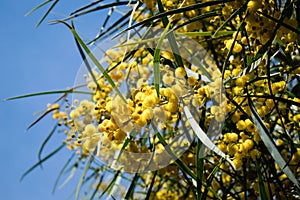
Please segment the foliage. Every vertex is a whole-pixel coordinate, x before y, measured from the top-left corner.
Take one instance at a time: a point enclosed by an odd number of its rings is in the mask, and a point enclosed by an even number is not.
[[[50,23],[64,23],[72,32],[78,49],[86,67],[85,82],[69,90],[48,92],[15,97],[11,99],[56,93],[63,94],[33,125],[50,112],[66,136],[64,143],[73,156],[64,166],[58,178],[71,166],[71,173],[63,184],[69,181],[78,181],[78,186],[73,194],[77,200],[81,194],[88,199],[221,199],[295,199],[299,198],[300,148],[300,88],[299,83],[300,63],[299,50],[300,16],[299,11],[300,1],[232,0],[225,1],[169,0],[119,1],[109,2],[98,0],[80,7],[64,19],[56,20]],[[93,13],[96,18],[99,10],[107,10],[107,16],[97,36],[84,42],[75,27],[77,18]],[[103,53],[104,60],[100,61],[89,48],[88,44],[97,44],[114,35],[118,42],[116,46]],[[42,22],[61,0],[47,0],[32,11],[53,2],[37,25]],[[86,94],[86,99],[74,99],[71,103],[67,98],[71,93],[75,98],[77,93]],[[25,175],[62,148],[61,146],[27,171]],[[83,170],[80,180],[72,180],[75,170]],[[120,17],[110,17],[121,9],[123,13]],[[135,157],[131,155],[151,155],[151,157]],[[198,45],[185,45],[191,40]],[[204,145],[211,151],[204,153]],[[212,128],[212,124],[223,125]],[[215,134],[209,136],[210,130]]]

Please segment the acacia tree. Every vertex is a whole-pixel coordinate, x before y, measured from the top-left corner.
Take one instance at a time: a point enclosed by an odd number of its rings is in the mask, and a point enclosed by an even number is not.
[[[294,0],[281,1],[249,0],[208,1],[186,0],[103,1],[99,0],[87,4],[71,12],[68,17],[50,22],[63,25],[73,33],[75,46],[79,51],[83,61],[74,86],[66,91],[53,91],[16,97],[10,99],[55,93],[62,93],[30,127],[50,113],[57,124],[45,141],[59,130],[65,132],[65,141],[56,149],[28,170],[24,176],[63,148],[69,148],[71,158],[67,161],[58,177],[57,182],[63,182],[62,174],[71,168],[71,173],[66,177],[66,181],[78,181],[78,186],[74,193],[74,198],[99,199],[255,199],[299,199],[300,123],[300,91],[299,82],[300,64],[299,49],[300,1]],[[87,15],[103,19],[103,12],[107,12],[95,38],[82,39],[85,32],[76,27],[76,20]],[[47,0],[31,11],[50,4],[49,8],[37,25],[41,23],[60,1],[56,0]],[[76,171],[82,171],[80,180],[72,179]]]

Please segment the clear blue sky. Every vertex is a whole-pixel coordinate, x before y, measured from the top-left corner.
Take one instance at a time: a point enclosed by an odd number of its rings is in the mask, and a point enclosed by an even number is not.
[[[74,189],[76,181],[66,186],[61,190],[56,191],[54,195],[51,194],[52,187],[59,171],[69,155],[67,150],[46,162],[42,171],[39,167],[30,174],[21,183],[19,180],[22,174],[32,165],[37,162],[37,153],[42,142],[49,132],[54,124],[54,121],[49,117],[26,133],[25,130],[30,123],[37,118],[33,115],[36,111],[40,111],[46,108],[46,104],[54,100],[57,96],[52,96],[36,97],[6,102],[2,102],[2,99],[22,94],[60,89],[64,89],[68,86],[72,86],[77,71],[81,63],[81,60],[75,45],[71,34],[67,28],[62,25],[49,25],[45,22],[37,29],[33,29],[45,10],[45,8],[28,17],[24,17],[25,13],[43,1],[30,1],[0,0],[0,16],[1,20],[0,37],[1,76],[0,81],[1,86],[0,99],[0,111],[1,139],[0,150],[2,154],[2,160],[0,166],[0,178],[1,184],[0,189],[1,199],[10,200],[16,200],[20,199],[29,200],[36,200],[65,199],[70,192]],[[60,143],[62,137],[54,136],[49,145],[45,148],[44,155],[56,148]],[[58,13],[52,13],[47,20],[61,17],[58,8]],[[77,2],[66,0],[68,4]]]

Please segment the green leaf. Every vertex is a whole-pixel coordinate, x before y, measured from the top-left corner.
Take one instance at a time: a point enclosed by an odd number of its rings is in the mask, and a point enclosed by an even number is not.
[[[75,163],[75,164],[72,169],[69,175],[65,180],[59,187],[59,189],[63,188],[74,176],[78,168],[78,164]]]
[[[27,131],[31,128],[37,123],[41,120],[48,114],[55,110],[58,110],[58,108],[54,108],[50,109],[46,111],[32,123],[27,127],[26,131]]]
[[[258,165],[258,163],[256,163],[256,169],[258,177],[259,186],[260,194],[260,198],[263,200],[267,200],[269,199],[267,194],[266,191],[264,183],[262,179],[261,169]]]
[[[28,16],[40,8],[52,1],[53,0],[47,0],[45,1],[34,8],[25,14],[25,16]]]
[[[86,162],[85,167],[78,183],[75,194],[75,200],[78,200],[79,199],[79,195],[82,185],[84,182],[84,180],[88,170],[89,170],[91,164],[94,159],[94,157],[92,156],[90,156],[87,163]]]
[[[91,7],[104,1],[105,0],[99,0],[95,1],[78,9],[71,13],[70,15],[73,15],[79,12]]]
[[[46,138],[43,142],[39,150],[38,155],[38,159],[40,163],[41,160],[41,155],[44,148],[47,143],[53,135],[55,132],[58,125],[56,124]],[[42,168],[42,163],[41,166]]]
[[[198,124],[187,107],[188,106],[184,106],[184,112],[186,116],[186,117],[190,124],[193,130],[196,135],[201,141],[204,145],[214,152],[219,155],[231,164],[234,169],[235,167],[233,163],[218,147],[211,141]]]
[[[116,172],[113,178],[113,179],[109,184],[103,191],[99,197],[98,199],[101,199],[105,194],[105,192],[106,194],[108,190],[109,192],[110,194],[110,192],[112,189],[112,188],[114,185],[120,174],[120,171],[117,171],[117,174]]]
[[[173,32],[170,32],[167,36],[169,42],[175,59],[178,66],[179,67],[184,67],[183,62],[181,58],[179,49],[176,41],[175,36]],[[167,16],[162,16],[161,19],[165,28],[168,28],[166,27],[170,26],[170,23]],[[162,3],[161,0],[157,0],[157,2],[160,13],[165,13],[165,11]]]
[[[165,38],[169,29],[171,23],[169,22],[167,26],[163,32],[161,36],[155,49],[154,56],[154,63],[153,61],[154,67],[154,83],[157,95],[159,98],[160,81],[160,54],[162,45]]]
[[[154,186],[155,180],[157,174],[157,170],[156,172],[155,170],[150,184],[149,189],[148,188],[147,194],[145,198],[145,200],[149,200],[151,195],[153,186]]]
[[[124,30],[120,33],[115,36],[116,37],[117,37],[127,31],[136,27],[147,24],[154,21],[154,20],[171,15],[181,13],[183,13],[187,11],[203,8],[209,6],[211,6],[221,4],[232,1],[233,0],[228,0],[220,1],[216,0],[218,1],[212,1],[197,3],[184,7],[173,9],[166,12],[162,12],[154,16],[144,20],[143,21],[133,25]],[[165,27],[167,25],[166,23]]]
[[[228,18],[226,20],[222,25],[218,27],[218,28],[215,32],[212,37],[213,37],[213,38],[217,36],[221,29],[227,24],[233,20],[236,16],[244,11],[247,7],[247,0],[240,8],[233,12],[231,16]]]
[[[58,20],[58,22],[60,22],[64,24],[70,29],[73,34],[75,38],[81,46],[85,51],[86,53],[92,61],[97,67],[101,72],[106,79],[115,91],[116,92],[118,96],[120,96],[122,100],[126,103],[126,99],[123,96],[120,91],[116,86],[114,82],[111,78],[107,72],[99,62],[97,58],[93,55],[87,46],[80,37],[75,30],[75,29],[65,22],[63,21]]]
[[[64,19],[62,20],[65,21],[70,20],[78,17],[92,12],[99,11],[104,9],[109,8],[116,6],[128,5],[129,1],[123,1],[121,2],[117,2],[105,4],[94,8],[92,8],[88,10],[78,13],[80,11],[76,11],[71,14],[71,16]],[[136,3],[136,1],[134,1],[131,3]]]
[[[287,165],[285,161],[276,147],[273,143],[271,139],[270,140],[270,135],[269,131],[265,125],[263,121],[257,112],[255,107],[250,97],[248,95],[248,100],[251,114],[253,121],[257,129],[262,141],[263,141],[271,155],[275,161],[279,166],[282,170],[293,183],[299,188],[299,183],[290,169]]]
[[[53,195],[55,191],[59,181],[61,177],[65,171],[65,170],[73,158],[74,158],[75,154],[74,152],[72,155],[63,166],[59,173],[57,178],[56,178],[52,191]],[[77,161],[74,165],[75,166],[77,162],[78,165]]]
[[[136,187],[137,182],[138,182],[139,177],[138,173],[137,174],[136,172],[134,176],[132,181],[131,179],[131,183],[125,196],[125,199],[135,199],[133,198],[134,190]]]
[[[181,170],[188,174],[190,176],[195,180],[197,180],[197,177],[191,169],[180,159],[175,156],[177,155],[175,155],[167,144],[163,137],[162,136],[159,132],[156,132],[156,134],[159,140],[165,148],[166,150],[169,154],[169,155],[173,157],[173,159],[176,159],[175,162]]]
[[[197,189],[198,193],[197,196],[197,200],[200,200],[201,198],[201,192],[200,192],[202,187],[202,183],[204,168],[204,159],[199,156],[203,154],[202,153],[201,150],[204,148],[201,148],[202,144],[202,143],[199,139],[197,143],[196,156],[196,163],[197,177],[197,181],[196,179],[197,185]]]
[[[37,167],[43,163],[54,155],[62,149],[65,145],[65,143],[64,143],[56,149],[45,157],[31,167],[21,176],[20,181],[21,181],[32,171]]]
[[[44,20],[55,6],[58,2],[60,0],[55,0],[53,3],[42,17],[39,21],[35,27],[36,28],[40,27],[39,26]]]
[[[119,45],[113,47],[112,49],[123,47],[130,46],[134,46],[138,44],[142,44],[155,41],[159,40],[161,38],[156,37],[158,38],[152,38],[140,40],[135,42],[127,43]]]
[[[183,36],[195,37],[204,36],[212,36],[213,34],[213,32],[208,31],[204,31],[202,32],[184,32],[176,33],[176,35]],[[231,35],[236,31],[220,31],[216,33],[214,33],[214,35],[219,36],[227,36]]]
[[[66,94],[70,93],[87,94],[91,95],[94,93],[83,91],[77,91],[72,88],[73,89],[63,90],[51,91],[41,92],[29,94],[18,96],[7,98],[3,100],[6,101],[19,99],[31,97],[44,95],[55,94]]]

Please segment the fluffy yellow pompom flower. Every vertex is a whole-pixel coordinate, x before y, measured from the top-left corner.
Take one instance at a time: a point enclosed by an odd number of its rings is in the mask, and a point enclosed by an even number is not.
[[[85,137],[89,137],[96,133],[96,127],[92,124],[88,124],[85,128],[83,133]]]
[[[180,67],[176,68],[175,72],[175,76],[178,78],[184,78],[186,76],[186,72],[184,68],[183,67]]]
[[[239,120],[237,124],[236,125],[237,129],[240,130],[245,130],[247,128],[246,124],[244,120]]]
[[[70,113],[70,118],[72,119],[76,119],[80,118],[80,112],[79,114],[78,110],[72,110]]]
[[[243,45],[239,44],[236,40],[233,48],[232,51],[233,54],[238,53],[242,51],[242,46]],[[234,40],[235,39],[230,39],[225,41],[225,45],[226,49],[230,50],[233,44]]]
[[[249,1],[247,5],[248,11],[252,13],[257,11],[257,9],[259,9],[261,5],[260,1],[256,0],[252,0],[250,1]]]

